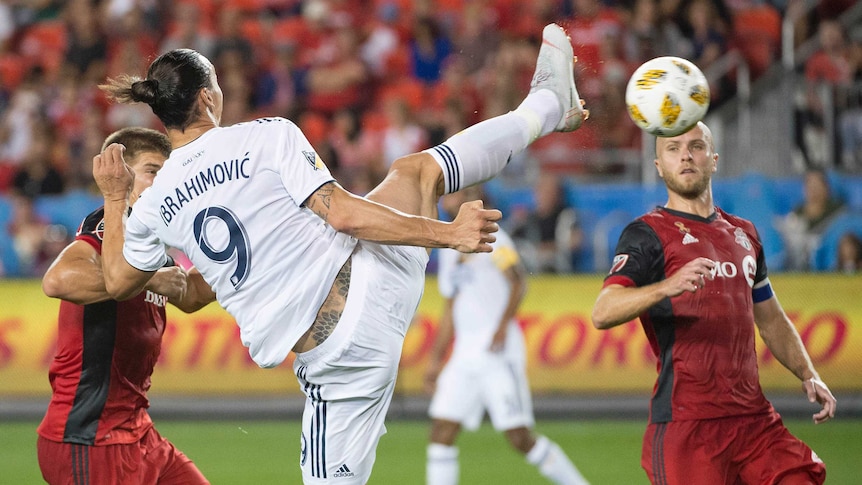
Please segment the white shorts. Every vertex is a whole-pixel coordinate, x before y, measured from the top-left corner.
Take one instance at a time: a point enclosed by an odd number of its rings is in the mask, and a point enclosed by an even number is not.
[[[302,424],[300,465],[305,484],[366,484],[372,471],[379,439],[386,432],[384,422],[394,389],[403,341],[424,289],[424,277],[428,256],[425,249],[360,242],[353,256],[348,295],[342,316],[333,332],[320,346],[296,356],[294,368],[301,389],[307,395]]]
[[[429,409],[429,417],[460,423],[466,430],[477,430],[481,423],[486,410],[495,430],[500,432],[520,427],[534,428],[534,420],[531,398],[524,361],[489,353],[483,358],[450,360],[437,379],[436,388]]]

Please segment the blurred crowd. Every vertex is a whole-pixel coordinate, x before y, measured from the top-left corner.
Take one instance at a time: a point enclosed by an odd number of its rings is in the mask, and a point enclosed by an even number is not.
[[[780,58],[782,17],[795,18],[798,45],[816,33],[819,26],[856,3],[852,0],[828,0],[807,11],[805,0],[223,0],[4,0],[0,5],[0,195],[15,199],[12,220],[6,228],[34,258],[33,274],[38,276],[52,257],[49,249],[33,248],[31,240],[63,239],[33,212],[32,200],[43,195],[92,189],[91,161],[108,133],[129,125],[162,128],[147,106],[110,104],[96,86],[122,74],[142,76],[153,57],[177,47],[191,47],[213,60],[226,98],[222,124],[231,124],[264,116],[282,116],[297,122],[344,187],[362,194],[381,179],[395,158],[437,144],[470,124],[514,109],[528,89],[543,25],[554,21],[569,29],[574,43],[578,88],[592,114],[590,122],[573,134],[542,138],[524,156],[535,169],[526,183],[537,182],[542,172],[564,170],[566,175],[622,170],[613,155],[617,150],[639,151],[642,133],[627,118],[623,96],[629,75],[641,62],[663,54],[686,57],[705,70],[730,50],[739,50],[757,77]],[[851,41],[840,52],[830,50],[823,65],[840,64],[840,77],[827,68],[810,70],[827,82],[848,84],[862,75]],[[711,85],[714,107],[734,95],[734,76],[728,75]],[[575,231],[566,236],[574,252],[584,237]],[[604,153],[610,156],[579,158],[580,153]],[[574,217],[559,206],[553,216]],[[816,121],[816,109],[800,111]],[[526,238],[544,231],[523,229]],[[568,268],[564,263],[546,263],[556,268]]]

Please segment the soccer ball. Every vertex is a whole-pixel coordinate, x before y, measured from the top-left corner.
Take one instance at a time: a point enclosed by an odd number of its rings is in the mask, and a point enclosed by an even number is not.
[[[710,101],[709,87],[706,78],[699,68],[688,60],[678,57],[667,56],[652,59],[639,66],[629,80],[626,90],[626,103],[629,115],[638,127],[655,136],[662,137],[673,137],[686,132],[706,115]]]

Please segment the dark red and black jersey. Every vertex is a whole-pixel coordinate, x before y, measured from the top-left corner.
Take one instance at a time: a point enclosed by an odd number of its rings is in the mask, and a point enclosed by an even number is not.
[[[619,284],[628,287],[641,287],[658,282],[673,274],[693,259],[704,257],[716,262],[714,279],[707,279],[703,290],[662,300],[640,316],[642,326],[657,358],[658,379],[654,387],[649,419],[654,423],[752,414],[770,411],[772,406],[763,395],[759,380],[755,344],[752,288],[768,276],[761,244],[755,228],[749,221],[728,214],[718,209],[709,219],[663,208],[658,208],[627,225],[620,237],[613,265],[603,285]]]
[[[52,397],[46,414],[37,431],[48,440],[90,445],[103,445],[136,442],[153,425],[146,409],[149,405],[147,394],[152,373],[160,352],[161,339],[165,329],[165,297],[146,290],[132,299],[120,302],[111,300],[81,306],[63,300],[60,305],[57,350],[49,369]],[[85,218],[75,238],[88,243],[101,253],[104,211],[100,208]]]

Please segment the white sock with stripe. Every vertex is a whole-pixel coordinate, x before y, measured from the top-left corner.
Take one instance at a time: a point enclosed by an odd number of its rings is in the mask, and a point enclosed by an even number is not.
[[[449,446],[437,443],[430,443],[427,447],[426,485],[457,485],[459,478],[458,448],[455,446]]]
[[[534,447],[527,453],[526,458],[529,463],[537,467],[540,473],[546,478],[556,484],[563,485],[588,485],[588,483],[575,466],[559,446],[545,436],[538,436]]]
[[[529,95],[516,110],[478,123],[449,138],[444,143],[424,151],[432,156],[442,168],[445,185],[445,193],[455,192],[463,188],[489,180],[501,172],[513,155],[520,152],[536,139],[553,131],[561,116],[560,107],[556,97],[551,91],[543,89]]]

